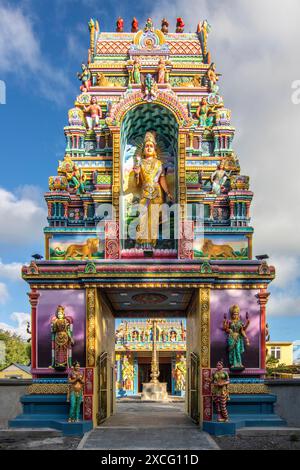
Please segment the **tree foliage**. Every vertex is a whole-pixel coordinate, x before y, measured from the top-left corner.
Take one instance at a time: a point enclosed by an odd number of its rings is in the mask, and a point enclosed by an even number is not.
[[[6,367],[12,363],[19,363],[27,366],[30,362],[30,346],[28,342],[24,340],[19,336],[8,331],[0,330],[0,341],[4,345],[4,349],[3,354],[0,355],[0,370]]]

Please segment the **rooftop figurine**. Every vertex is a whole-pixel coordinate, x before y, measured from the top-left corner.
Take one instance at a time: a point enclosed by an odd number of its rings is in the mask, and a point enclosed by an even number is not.
[[[81,67],[82,69],[82,73],[78,72],[77,75],[79,79],[82,83],[80,90],[83,92],[88,92],[91,86],[91,74],[86,64],[82,63]]]
[[[137,19],[134,17],[132,21],[131,27],[131,31],[132,33],[136,33],[138,31],[139,27]]]
[[[176,33],[183,33],[184,31],[184,27],[185,25],[182,18],[178,17],[180,18],[177,18],[176,29]]]
[[[201,44],[202,52],[203,55],[206,63],[211,63],[210,54],[207,49],[207,38],[210,31],[211,31],[211,27],[207,21],[208,20],[204,20],[203,23],[199,22],[197,26],[197,33]]]
[[[122,18],[119,16],[116,23],[116,32],[123,32],[124,30],[124,22],[123,18]]]
[[[161,24],[161,31],[165,34],[169,33],[168,32],[169,25],[168,21],[164,18],[163,17]]]
[[[148,18],[145,25],[144,31],[146,32],[150,31],[154,31],[154,29],[153,22],[151,18]]]

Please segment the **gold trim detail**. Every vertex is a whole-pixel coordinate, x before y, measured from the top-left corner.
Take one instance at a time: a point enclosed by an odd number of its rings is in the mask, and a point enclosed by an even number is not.
[[[87,288],[86,293],[86,300],[87,318],[86,333],[86,337],[87,349],[86,347],[87,355],[86,361],[88,367],[94,367],[96,363],[96,303],[96,288]]]
[[[113,206],[115,210],[116,222],[119,223],[119,208],[120,186],[120,129],[118,128],[113,132],[113,177],[112,196],[112,200]]]
[[[270,393],[270,391],[266,385],[262,383],[248,383],[240,384],[236,383],[234,383],[229,384],[229,393],[232,394],[265,394]]]
[[[68,385],[67,383],[61,384],[57,384],[53,383],[55,384],[33,384],[27,387],[27,393],[31,395],[36,394],[66,394],[68,390]]]
[[[200,306],[201,338],[201,367],[206,368],[210,367],[210,288],[200,288]]]

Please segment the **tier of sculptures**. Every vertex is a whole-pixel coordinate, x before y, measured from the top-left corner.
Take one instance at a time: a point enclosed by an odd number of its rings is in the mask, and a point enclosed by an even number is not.
[[[125,323],[123,321],[116,330],[115,335],[115,340],[117,344],[126,344],[132,342],[140,342],[145,343],[153,341],[153,333],[152,328],[150,323],[146,323],[146,321],[144,325],[138,327],[134,325],[130,327]],[[170,326],[158,323],[156,327],[157,335],[156,340],[159,342],[178,342],[186,340],[186,331],[182,323],[179,328],[174,328],[172,325]]]
[[[185,24],[182,18],[180,16],[176,21],[176,30],[175,28],[176,33],[183,33],[184,31]],[[120,33],[124,33],[124,19],[119,16],[116,22],[116,32]],[[161,21],[161,31],[165,34],[169,34],[169,23],[165,17]],[[134,17],[131,23],[131,33],[135,33],[139,31],[139,25],[138,20]],[[144,30],[145,32],[150,31],[154,31],[154,27],[152,19],[148,18],[145,25]],[[210,32],[206,27],[207,21],[202,23],[203,32],[204,31]],[[197,27],[197,32],[198,34],[199,25]],[[205,38],[205,32],[202,37]]]

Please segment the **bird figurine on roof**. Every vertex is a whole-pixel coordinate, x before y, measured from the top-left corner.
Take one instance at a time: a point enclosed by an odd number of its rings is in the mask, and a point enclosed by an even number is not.
[[[184,27],[185,25],[182,18],[178,17],[180,18],[177,18],[176,29],[176,33],[183,33],[184,31]]]
[[[43,258],[43,256],[39,254],[33,254],[32,257],[34,260],[42,260]]]

